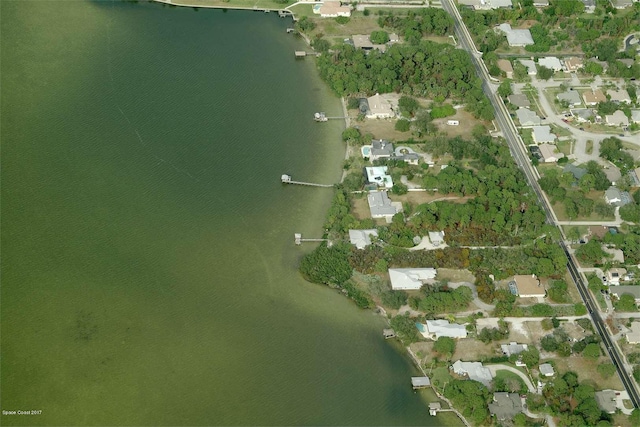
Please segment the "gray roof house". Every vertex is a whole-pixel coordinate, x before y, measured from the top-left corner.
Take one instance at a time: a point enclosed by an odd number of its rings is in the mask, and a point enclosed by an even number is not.
[[[493,402],[488,405],[490,413],[500,421],[508,420],[512,420],[514,416],[521,412],[523,408],[520,396],[516,393],[496,392],[493,396]]]
[[[579,105],[583,104],[582,103],[579,93],[576,91],[572,90],[568,90],[557,95],[557,99],[560,101],[566,101],[569,105],[571,107]]]
[[[503,344],[501,345],[501,349],[504,355],[509,356],[519,354],[528,349],[528,345],[526,344],[517,344],[516,342],[512,342],[508,344]]]
[[[516,106],[521,107],[528,107],[530,106],[530,102],[526,95],[522,94],[513,94],[508,96],[508,99],[510,103]]]
[[[593,117],[594,119],[594,113],[592,109],[584,108],[580,108],[582,109],[571,109],[570,111],[572,115],[577,121],[581,122],[585,122],[590,121]]]
[[[631,110],[631,121],[635,123],[640,123],[640,110]]]
[[[628,92],[626,89],[622,89],[618,90],[608,90],[607,93],[609,96],[611,101],[619,103],[623,103],[630,104],[631,102],[632,101]]]
[[[614,8],[619,9],[623,9],[629,7],[631,7],[634,0],[610,0],[611,3]]]
[[[545,143],[551,143],[555,142],[556,138],[555,134],[551,133],[551,127],[547,125],[542,126],[534,126],[533,129],[533,134],[532,134],[534,142],[538,144]]]
[[[389,199],[386,191],[375,191],[369,193],[367,197],[370,210],[372,218],[376,218],[391,217],[398,212],[397,208],[393,206],[391,200]]]
[[[540,125],[541,121],[540,117],[533,111],[532,111],[527,108],[520,108],[516,111],[516,115],[520,123],[521,127],[531,127]]]
[[[520,63],[526,67],[528,75],[535,75],[537,74],[537,70],[535,62],[532,60],[523,59],[519,59]]]
[[[384,140],[372,140],[371,146],[370,159],[371,161],[376,160],[382,158],[389,158],[393,156],[394,152],[394,148],[392,143],[388,141]]]
[[[540,374],[546,377],[550,377],[554,375],[555,373],[552,365],[548,363],[544,363],[544,364],[539,365],[539,370]]]
[[[606,203],[616,206],[623,206],[630,203],[631,199],[629,193],[625,191],[621,191],[621,190],[615,187],[611,186],[605,192],[605,199]]]
[[[595,392],[595,398],[599,408],[603,411],[610,414],[615,414],[617,406],[616,403],[616,395],[614,390],[604,390]]]
[[[640,303],[640,286],[634,285],[621,285],[617,286],[613,286],[609,287],[610,293],[618,298],[625,294],[629,294],[634,296],[636,303]]]
[[[458,360],[450,368],[455,374],[463,376],[467,376],[470,380],[474,380],[480,382],[489,387],[493,378],[491,371],[487,368],[483,366],[481,362],[463,362]]]
[[[357,249],[363,249],[368,246],[372,244],[371,237],[378,237],[378,233],[376,229],[354,230],[350,229],[349,232],[350,243],[356,246]]]
[[[498,26],[499,29],[505,33],[509,44],[511,47],[520,46],[533,45],[534,41],[529,30],[527,29],[513,29],[509,23],[503,23]]]
[[[579,167],[571,163],[569,163],[563,168],[563,173],[571,173],[574,177],[574,178],[578,180],[582,178],[586,173],[587,175],[587,171],[585,168]]]

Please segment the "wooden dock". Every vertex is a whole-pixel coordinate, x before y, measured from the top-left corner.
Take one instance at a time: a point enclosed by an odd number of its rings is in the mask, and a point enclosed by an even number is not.
[[[330,184],[324,184],[305,182],[296,181],[292,180],[291,176],[286,174],[281,175],[281,180],[283,184],[293,184],[311,186],[329,188],[334,187],[334,185]]]
[[[392,329],[383,329],[383,337],[386,339],[388,339],[396,337],[396,334],[394,330]]]
[[[296,245],[301,245],[301,243],[306,242],[328,242],[328,246],[331,246],[331,242],[327,239],[321,238],[302,238],[302,234],[300,233],[294,233],[294,241]]]
[[[411,381],[413,389],[415,390],[430,387],[431,385],[429,377],[425,376],[423,377],[411,377]]]
[[[318,52],[297,51],[296,51],[294,53],[296,58],[304,58],[307,56],[318,56],[322,55]]]

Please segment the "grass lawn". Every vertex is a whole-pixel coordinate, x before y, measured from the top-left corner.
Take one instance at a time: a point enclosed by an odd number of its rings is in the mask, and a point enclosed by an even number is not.
[[[566,140],[562,141],[558,141],[557,145],[558,151],[568,156],[572,154],[573,142],[573,140]]]
[[[585,148],[586,154],[592,154],[593,150],[593,142],[592,140],[588,140],[586,143],[586,150]]]
[[[532,145],[536,143],[533,141],[532,130],[533,129],[521,129],[520,132],[525,145]]]
[[[449,382],[454,378],[450,374],[448,369],[445,367],[439,367],[432,370],[430,377],[432,383],[440,392],[445,383]],[[429,376],[429,369],[427,366],[427,373]]]
[[[501,379],[506,383],[512,381],[517,381],[518,384],[520,384],[520,391],[525,393],[529,391],[525,383],[520,376],[512,372],[505,370],[498,370],[495,377],[494,381]]]
[[[312,17],[314,16],[313,11],[312,12],[313,5],[309,4],[300,4],[287,9],[289,10],[294,14],[297,19],[299,19],[303,17],[303,16]]]
[[[557,137],[570,137],[573,135],[571,131],[565,128],[558,126],[554,124],[551,124],[550,127],[551,127],[552,133],[556,134]]]
[[[587,382],[597,390],[609,389],[622,390],[623,386],[619,378],[616,374],[608,378],[603,377],[597,373],[597,366],[602,363],[610,363],[610,359],[604,356],[599,359],[595,360],[580,356],[573,356],[566,358],[555,358],[554,360],[558,369],[559,375],[561,375],[568,371],[573,371],[579,373],[579,380]],[[583,373],[590,373],[588,376]]]

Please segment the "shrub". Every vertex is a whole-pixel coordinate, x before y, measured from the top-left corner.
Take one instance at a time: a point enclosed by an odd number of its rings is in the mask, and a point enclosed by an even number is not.
[[[382,294],[381,299],[383,304],[388,307],[394,309],[399,309],[403,305],[407,303],[408,296],[407,296],[406,292],[402,291],[387,291]]]
[[[600,375],[605,378],[609,378],[615,374],[616,370],[615,366],[611,363],[604,363],[597,366],[597,370]]]
[[[411,124],[408,120],[404,119],[398,119],[395,125],[395,130],[402,132],[406,132],[410,130]]]
[[[456,111],[451,104],[444,104],[439,106],[432,106],[430,114],[432,119],[444,118],[445,117],[456,115]]]

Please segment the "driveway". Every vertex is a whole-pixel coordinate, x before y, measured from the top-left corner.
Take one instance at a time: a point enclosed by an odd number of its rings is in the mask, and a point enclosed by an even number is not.
[[[532,383],[528,376],[519,370],[513,367],[501,364],[497,364],[493,365],[485,365],[491,372],[495,376],[498,370],[506,370],[516,374],[522,378],[528,388],[530,393],[537,393],[537,390]]]
[[[449,283],[448,286],[450,288],[455,289],[462,286],[465,286],[471,289],[474,297],[473,302],[476,306],[482,310],[489,312],[495,309],[495,305],[488,304],[480,300],[475,286],[474,284],[467,282],[460,282],[456,283]]]

